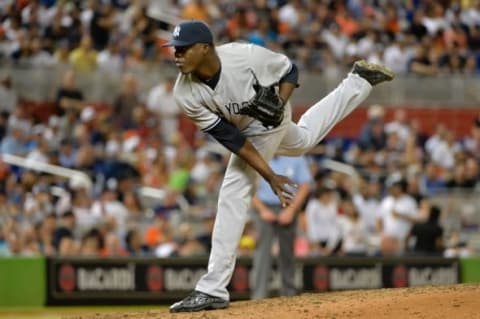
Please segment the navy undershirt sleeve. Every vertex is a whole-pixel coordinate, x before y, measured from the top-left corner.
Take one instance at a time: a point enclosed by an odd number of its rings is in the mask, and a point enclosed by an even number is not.
[[[297,88],[299,86],[298,81],[299,74],[298,73],[298,69],[294,63],[292,61],[292,66],[289,72],[282,77],[279,82],[279,83],[286,82],[292,83],[296,85]]]
[[[239,129],[222,118],[216,125],[205,131],[216,139],[220,143],[228,149],[234,153],[237,154],[244,144],[245,144],[246,138],[240,131]]]

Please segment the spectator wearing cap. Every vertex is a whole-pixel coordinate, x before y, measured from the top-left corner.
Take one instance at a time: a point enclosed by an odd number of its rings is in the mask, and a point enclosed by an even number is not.
[[[379,228],[381,231],[381,253],[384,255],[396,255],[404,253],[405,251],[407,237],[414,222],[418,220],[419,216],[418,207],[414,198],[407,194],[407,181],[400,176],[394,175],[387,178],[386,184],[390,193],[382,200],[381,207],[381,215],[379,221]]]

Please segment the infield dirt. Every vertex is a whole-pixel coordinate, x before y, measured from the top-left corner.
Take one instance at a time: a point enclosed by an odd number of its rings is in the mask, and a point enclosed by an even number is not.
[[[459,285],[371,290],[363,290],[327,293],[307,294],[288,298],[284,297],[267,299],[258,301],[248,301],[232,302],[229,308],[224,310],[171,314],[166,310],[154,310],[140,312],[100,314],[93,314],[68,317],[70,319],[150,319],[154,318],[163,319],[169,318],[174,319],[228,319],[232,318],[241,319],[314,319],[369,318],[402,319],[406,318],[421,319],[463,318],[468,319],[480,318],[480,284],[463,284]]]

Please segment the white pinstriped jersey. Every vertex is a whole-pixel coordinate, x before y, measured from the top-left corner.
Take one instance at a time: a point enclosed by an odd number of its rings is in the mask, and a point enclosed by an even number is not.
[[[214,90],[191,74],[184,75],[180,73],[175,84],[174,95],[179,108],[202,130],[206,131],[215,126],[223,118],[235,126],[246,136],[265,130],[262,124],[248,116],[239,114],[239,110],[256,94],[253,88],[254,80],[253,72],[261,85],[268,86],[278,83],[281,78],[290,71],[291,63],[286,56],[252,44],[240,43],[230,43],[216,47],[216,50],[221,62],[221,72],[219,80]]]

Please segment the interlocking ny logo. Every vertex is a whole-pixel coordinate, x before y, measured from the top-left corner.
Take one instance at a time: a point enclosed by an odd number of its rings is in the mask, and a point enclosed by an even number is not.
[[[180,26],[176,26],[173,31],[173,37],[178,38],[180,34],[180,30],[181,30]]]

